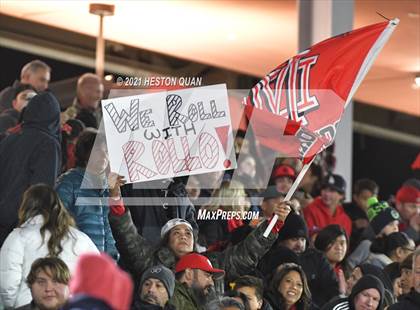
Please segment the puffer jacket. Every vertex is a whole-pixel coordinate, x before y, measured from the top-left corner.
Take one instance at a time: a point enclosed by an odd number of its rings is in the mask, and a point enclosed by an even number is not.
[[[127,209],[124,214],[120,216],[115,215],[111,212],[109,216],[112,229],[118,249],[134,278],[136,278],[143,273],[145,269],[158,264],[162,264],[172,270],[174,269],[177,259],[174,253],[165,245],[153,246],[149,243],[142,236],[138,234],[135,226],[132,221],[130,213]],[[228,248],[222,252],[218,252],[204,253],[212,263],[215,268],[219,268],[226,271],[225,281],[232,281],[242,275],[248,274],[255,269],[259,261],[271,247],[279,234],[272,231],[267,238],[262,235],[268,225],[268,221],[264,221],[255,229],[241,242]]]
[[[37,258],[48,256],[48,250],[47,243],[51,234],[46,230],[45,237],[45,243],[42,242],[42,238],[40,233],[40,229],[44,223],[44,219],[41,215],[37,215],[12,231],[6,239],[0,251],[0,297],[6,308],[9,307],[16,308],[30,303],[32,299],[31,293],[25,281],[32,264]],[[74,228],[70,228],[70,235],[61,242],[63,249],[59,256],[67,265],[72,273],[75,268],[78,256],[84,253],[99,253],[99,251],[87,235]]]
[[[61,138],[60,125],[60,107],[58,102],[54,95],[48,92],[45,92],[32,98],[29,102],[23,113],[23,123],[20,130],[14,133],[9,135],[0,142],[0,247],[10,232],[16,227],[18,220],[18,211],[24,191],[30,186],[39,183],[44,183],[51,186],[55,185],[56,178],[60,172],[61,164],[61,147],[60,142]]]
[[[115,259],[118,259],[118,252],[115,246],[115,241],[112,234],[108,219],[109,207],[109,192],[106,178],[93,175],[89,173],[83,168],[74,168],[61,175],[57,183],[56,190],[65,207],[70,211],[76,222],[78,228],[90,237],[100,251],[105,252]]]

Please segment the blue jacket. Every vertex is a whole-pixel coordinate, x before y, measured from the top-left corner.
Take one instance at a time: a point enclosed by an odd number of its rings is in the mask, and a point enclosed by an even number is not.
[[[112,234],[108,219],[109,209],[108,198],[109,200],[109,192],[106,179],[91,174],[87,172],[82,168],[74,168],[61,175],[57,183],[56,190],[65,207],[68,209],[75,219],[77,227],[83,232],[89,236],[100,251],[105,252],[115,259],[118,259],[118,252],[115,246],[115,241]]]

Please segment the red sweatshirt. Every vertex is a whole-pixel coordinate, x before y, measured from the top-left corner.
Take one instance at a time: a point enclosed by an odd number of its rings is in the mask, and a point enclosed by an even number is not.
[[[322,197],[317,197],[313,202],[303,209],[304,216],[310,235],[312,235],[320,230],[325,227],[331,224],[337,224],[344,228],[347,234],[348,238],[350,238],[352,229],[352,221],[345,212],[341,205],[337,206],[336,211],[334,215],[330,212],[329,208],[324,203],[321,198]]]

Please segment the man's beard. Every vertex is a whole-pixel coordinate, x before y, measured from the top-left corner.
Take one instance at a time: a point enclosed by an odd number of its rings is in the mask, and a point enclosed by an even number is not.
[[[144,295],[141,299],[145,302],[149,304],[156,305],[160,306],[160,304],[156,296],[152,294],[148,293]]]
[[[216,298],[217,298],[217,295],[214,286],[210,286],[203,288],[199,287],[194,282],[191,287],[191,290],[194,296],[194,298],[200,307],[202,307]],[[207,288],[207,294],[205,291]]]

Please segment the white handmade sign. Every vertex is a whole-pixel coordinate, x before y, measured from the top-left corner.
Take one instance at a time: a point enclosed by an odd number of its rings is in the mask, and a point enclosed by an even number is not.
[[[129,183],[141,182],[179,176],[198,174],[237,168],[233,149],[233,141],[230,114],[226,87],[225,83],[210,86],[170,91],[102,100],[103,119],[105,128],[111,170],[124,176]]]

